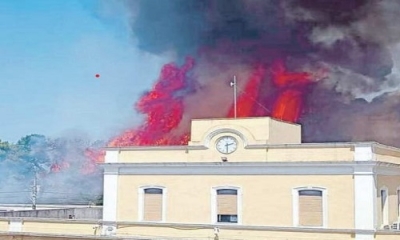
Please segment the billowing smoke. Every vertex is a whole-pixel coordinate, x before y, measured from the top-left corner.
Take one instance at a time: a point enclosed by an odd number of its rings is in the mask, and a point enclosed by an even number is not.
[[[55,203],[86,204],[93,203],[101,199],[102,189],[102,173],[96,161],[100,158],[101,151],[95,150],[105,145],[100,142],[91,142],[87,138],[78,135],[61,137],[53,139],[37,134],[32,134],[22,138],[16,143],[3,142],[0,140],[0,186],[0,203]]]
[[[400,51],[400,2],[396,0],[359,0],[347,1],[325,0],[196,0],[139,0],[126,2],[126,8],[132,12],[131,28],[141,50],[156,54],[175,53],[177,65],[173,65],[177,70],[181,64],[184,70],[168,75],[163,70],[155,87],[147,93],[137,105],[138,111],[148,116],[143,126],[125,133],[112,141],[110,145],[155,144],[175,144],[184,143],[188,133],[189,121],[194,118],[231,116],[232,104],[232,91],[229,84],[233,76],[237,76],[241,96],[239,100],[242,116],[270,116],[303,124],[303,141],[376,141],[400,147],[400,137],[396,133],[400,128],[399,103],[398,99]],[[155,132],[160,136],[148,141],[136,136],[140,133],[144,135]],[[189,69],[183,61],[187,55],[193,57]],[[161,132],[149,125],[153,121],[153,126],[168,126]],[[174,89],[168,89],[178,78],[180,85]],[[159,97],[165,84],[164,98]],[[157,108],[160,114],[152,117]]]

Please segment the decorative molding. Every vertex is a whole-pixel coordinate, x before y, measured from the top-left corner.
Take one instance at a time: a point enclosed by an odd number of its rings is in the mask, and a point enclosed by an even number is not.
[[[212,131],[206,134],[206,136],[204,139],[204,146],[209,147],[211,139],[220,134],[228,133],[233,134],[237,136],[241,139],[244,146],[247,146],[248,141],[244,134],[242,132],[248,130],[240,129],[243,131],[241,132],[235,129],[229,128],[219,128],[217,129]],[[248,134],[250,134],[249,132]]]
[[[372,164],[366,163],[368,164],[361,163],[355,164],[353,168],[354,172],[353,174],[356,175],[371,175],[375,174],[375,169],[377,165],[377,163],[376,162],[372,162]]]
[[[348,147],[353,149],[358,146],[359,147],[364,147],[368,146],[382,148],[400,152],[400,149],[384,145],[374,142],[335,142],[333,143],[311,143],[289,144],[250,144],[244,147],[247,149],[259,149],[270,148],[274,149],[291,148],[302,148],[300,149],[309,148],[339,148]],[[174,146],[137,146],[115,147],[106,147],[102,149],[109,151],[120,151],[118,152],[127,151],[145,151],[149,150],[156,151],[189,150],[204,150],[209,148],[203,145],[178,145]],[[230,128],[224,128],[227,129],[234,130],[230,132],[238,135],[243,135],[242,133],[238,134],[238,131]]]
[[[375,167],[375,173],[378,175],[398,176],[400,176],[400,166],[398,165],[394,165],[395,164],[386,166],[382,165],[379,165]]]
[[[107,164],[109,165],[103,165],[107,167],[104,167],[104,175],[118,175],[119,173],[120,167],[117,165],[111,164]]]
[[[216,162],[214,163],[143,163],[103,164],[106,174],[133,175],[311,175],[341,175],[364,174],[372,174],[373,170],[377,163],[375,162],[285,162],[281,163],[261,162],[254,163],[254,162],[239,163],[235,162]]]
[[[189,150],[203,150],[208,149],[207,147],[200,145],[177,145],[175,146],[138,146],[118,147],[106,147],[103,149],[107,151],[106,152],[113,152],[132,151],[173,151],[180,150],[184,151]]]

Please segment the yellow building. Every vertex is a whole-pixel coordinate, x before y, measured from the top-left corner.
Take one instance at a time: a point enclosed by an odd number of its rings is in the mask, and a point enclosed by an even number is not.
[[[301,126],[264,117],[260,118],[192,120],[190,142],[184,146],[152,146],[107,148],[104,169],[104,190],[103,235],[183,238],[198,239],[357,239],[400,239],[400,235],[396,230],[399,213],[400,187],[400,149],[372,142],[354,143],[301,143]]]

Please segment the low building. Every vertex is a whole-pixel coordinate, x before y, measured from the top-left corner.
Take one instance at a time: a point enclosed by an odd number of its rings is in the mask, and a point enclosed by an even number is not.
[[[103,234],[121,236],[144,236],[150,238],[169,237],[173,238],[212,239],[308,239],[400,239],[398,228],[400,196],[400,149],[371,142],[325,143],[301,143],[301,126],[263,117],[262,118],[206,119],[192,121],[190,142],[184,146],[152,146],[107,148],[104,167],[104,189]]]

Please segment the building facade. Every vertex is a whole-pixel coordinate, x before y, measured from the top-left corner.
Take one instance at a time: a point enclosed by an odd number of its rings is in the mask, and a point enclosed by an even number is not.
[[[188,237],[194,239],[302,239],[400,239],[397,231],[400,209],[400,149],[371,142],[359,143],[301,143],[301,126],[263,117],[262,118],[206,119],[192,121],[190,142],[184,146],[162,146],[107,148],[104,167],[104,189],[103,234],[121,236],[173,237]]]

